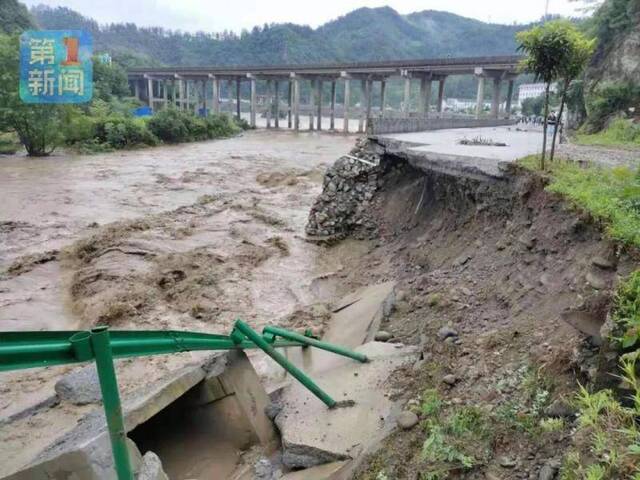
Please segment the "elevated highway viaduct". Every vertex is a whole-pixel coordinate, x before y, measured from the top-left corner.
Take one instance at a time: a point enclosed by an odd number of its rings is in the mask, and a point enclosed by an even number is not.
[[[349,132],[349,118],[358,118],[358,131],[363,133],[372,110],[372,91],[379,83],[379,112],[385,112],[386,103],[385,92],[388,79],[398,77],[404,79],[404,92],[399,110],[403,116],[437,116],[443,112],[447,77],[458,75],[474,75],[477,79],[476,117],[483,115],[485,84],[487,80],[492,84],[490,118],[496,119],[501,115],[510,116],[515,77],[519,74],[520,56],[489,56],[485,57],[449,58],[332,64],[248,66],[148,67],[131,68],[128,72],[129,82],[136,97],[154,109],[160,109],[172,104],[177,108],[198,111],[220,112],[223,99],[221,92],[225,89],[228,103],[235,103],[235,114],[240,117],[242,103],[248,104],[250,126],[256,126],[256,116],[260,106],[265,113],[268,128],[279,127],[284,112],[288,128],[301,129],[300,114],[309,116],[309,129],[323,129],[323,83],[330,83],[329,129],[334,130],[337,112],[344,119],[342,130]],[[420,90],[417,112],[410,112],[410,99],[412,82],[419,82]],[[351,101],[352,84],[359,82],[362,101],[355,107]],[[308,105],[300,104],[301,82],[308,82],[310,94]],[[509,83],[502,113],[501,89],[503,82]],[[435,81],[437,84],[437,99],[433,112],[430,105]],[[263,95],[257,96],[257,82],[264,82]],[[341,89],[342,105],[337,104],[337,89]],[[248,102],[242,98],[242,92],[248,90],[249,94]],[[241,88],[248,83],[250,88]]]

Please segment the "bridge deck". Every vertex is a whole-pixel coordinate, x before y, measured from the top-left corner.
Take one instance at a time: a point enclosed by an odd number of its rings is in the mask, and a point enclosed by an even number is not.
[[[385,76],[396,75],[403,71],[429,73],[436,75],[450,75],[473,74],[478,67],[484,70],[497,70],[515,73],[522,58],[521,56],[512,55],[510,56],[494,56],[401,60],[368,62],[316,64],[286,65],[223,66],[202,66],[138,67],[129,69],[128,73],[130,78],[134,79],[149,76],[156,78],[173,78],[177,75],[188,77],[205,77],[212,75],[223,77],[240,77],[248,74],[278,77],[288,76],[292,73],[299,75],[323,75],[336,77],[342,74],[353,75],[372,75]]]

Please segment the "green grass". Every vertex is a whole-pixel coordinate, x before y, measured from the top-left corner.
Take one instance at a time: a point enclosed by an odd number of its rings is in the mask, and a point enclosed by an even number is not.
[[[638,345],[640,338],[640,271],[639,269],[618,285],[612,311],[612,315],[614,323],[621,327],[621,346],[626,349]]]
[[[629,407],[622,405],[611,390],[603,390],[593,393],[581,387],[574,401],[579,410],[578,424],[574,434],[574,446],[566,456],[560,474],[560,480],[605,480],[623,478],[636,480],[640,479],[640,431],[636,420],[640,413],[640,387],[635,372],[637,367],[638,351],[622,357],[621,361],[624,381],[632,392],[633,406]]]
[[[606,129],[600,132],[593,134],[578,133],[574,140],[576,143],[584,145],[610,146],[615,147],[636,147],[640,148],[640,124],[635,124],[628,120],[622,119],[617,119]]]
[[[421,456],[426,465],[421,474],[421,480],[436,480],[448,478],[448,471],[459,469],[471,469],[476,465],[486,462],[490,454],[492,434],[490,415],[482,409],[470,406],[454,407],[449,408],[448,413],[444,411],[444,403],[435,389],[426,389],[422,395],[420,409],[423,419],[422,426],[425,430],[426,436],[422,446]]]
[[[622,166],[610,168],[592,165],[583,166],[573,162],[558,161],[548,164],[548,173],[551,180],[546,190],[560,194],[604,224],[610,238],[635,247],[640,247],[640,170],[634,170],[628,167]],[[537,157],[531,156],[520,161],[521,166],[533,170],[537,170]]]

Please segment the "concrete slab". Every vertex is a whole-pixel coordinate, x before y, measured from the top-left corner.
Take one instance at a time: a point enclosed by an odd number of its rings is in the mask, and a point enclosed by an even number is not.
[[[286,474],[280,480],[337,480],[349,462],[347,461],[342,461],[338,462],[334,462]]]
[[[417,348],[396,344],[371,342],[355,349],[371,357],[371,362],[364,364],[352,362],[314,376],[317,383],[337,400],[354,400],[355,406],[330,410],[299,383],[291,384],[284,392],[282,398],[283,409],[275,419],[281,433],[283,452],[283,463],[290,468],[306,468],[326,463],[351,459],[368,451],[387,435],[395,425],[395,419],[402,407],[385,395],[385,388],[393,371],[401,366],[414,363],[418,356]]]
[[[381,135],[374,138],[385,147],[386,151],[406,158],[414,167],[476,178],[500,178],[504,176],[504,167],[517,159],[541,152],[542,133],[534,130],[520,131],[514,127],[492,127],[490,128],[467,128],[429,131],[412,133]],[[463,139],[471,139],[481,137],[494,141],[506,143],[507,147],[462,145],[458,142]]]
[[[385,282],[361,288],[347,295],[334,304],[332,316],[322,340],[344,346],[352,349],[373,340],[382,320],[391,312],[395,299],[394,289],[396,282]],[[354,361],[350,359],[320,349],[293,347],[281,350],[289,360],[311,376]],[[254,364],[260,365],[256,368],[274,384],[280,386],[291,379],[287,372],[264,354],[255,352],[252,357]]]

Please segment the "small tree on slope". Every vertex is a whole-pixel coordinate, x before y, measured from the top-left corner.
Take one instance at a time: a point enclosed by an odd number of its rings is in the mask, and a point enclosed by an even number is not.
[[[589,39],[572,24],[567,24],[567,34],[570,44],[570,49],[571,53],[569,59],[565,64],[561,66],[561,101],[560,108],[557,120],[557,125],[554,131],[551,147],[550,160],[553,161],[555,152],[556,139],[564,110],[570,85],[583,71],[594,53],[596,45],[596,39]]]
[[[545,168],[549,107],[549,100],[551,84],[561,76],[565,67],[571,60],[572,52],[568,21],[556,20],[533,28],[527,31],[521,32],[515,36],[519,44],[518,49],[526,54],[521,66],[524,70],[534,74],[536,80],[545,82],[544,109],[543,139],[542,154],[540,160],[540,168]]]

